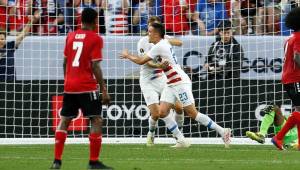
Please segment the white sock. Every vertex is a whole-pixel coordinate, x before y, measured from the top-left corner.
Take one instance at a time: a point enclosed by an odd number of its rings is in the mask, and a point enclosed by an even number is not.
[[[148,120],[149,122],[149,132],[154,133],[155,133],[155,131],[157,127],[157,121],[153,120],[151,116],[150,116]]]
[[[179,129],[183,128],[184,120],[184,114],[183,113],[179,114],[175,113],[174,118],[175,116],[175,120],[177,124]]]
[[[164,118],[161,119],[165,122],[166,126],[172,133],[177,139],[178,140],[183,140],[184,138],[183,134],[181,132],[178,128],[178,126],[172,116],[169,115]]]
[[[198,112],[197,116],[196,116],[195,120],[201,124],[206,126],[211,129],[215,130],[223,137],[224,132],[224,128],[223,128],[210,119],[207,115],[203,114]]]

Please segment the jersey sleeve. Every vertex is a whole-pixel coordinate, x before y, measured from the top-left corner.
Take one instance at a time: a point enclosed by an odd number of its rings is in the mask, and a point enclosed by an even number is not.
[[[95,40],[95,45],[94,45],[92,50],[91,53],[91,57],[92,61],[101,61],[102,59],[102,53],[103,43],[103,39],[101,37],[97,37]]]
[[[145,55],[144,54],[145,50],[142,44],[142,39],[140,39],[137,44],[137,51],[139,56]]]

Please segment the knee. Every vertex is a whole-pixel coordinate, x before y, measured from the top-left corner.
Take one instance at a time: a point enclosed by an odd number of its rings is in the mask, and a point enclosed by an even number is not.
[[[159,113],[159,117],[162,118],[166,117],[168,114],[168,112],[164,110],[160,110]]]

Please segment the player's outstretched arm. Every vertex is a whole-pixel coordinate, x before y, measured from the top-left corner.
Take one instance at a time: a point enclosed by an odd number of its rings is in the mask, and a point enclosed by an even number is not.
[[[100,61],[94,61],[93,60],[92,65],[93,72],[99,85],[100,89],[100,90],[102,93],[102,104],[105,104],[106,105],[110,103],[110,97],[108,93],[107,92],[106,85],[103,79],[103,76],[100,64]]]
[[[171,45],[174,46],[182,46],[183,44],[181,40],[176,38],[166,38]]]
[[[145,55],[141,57],[131,54],[128,51],[128,49],[124,49],[120,55],[120,58],[123,59],[128,59],[133,62],[137,64],[142,65],[146,63],[151,60],[153,59],[149,57],[150,56]]]
[[[32,16],[31,16],[28,22],[25,26],[22,31],[16,38],[16,46],[17,48],[26,36],[30,30],[32,24],[37,22],[39,20],[40,16],[38,12],[37,12]]]

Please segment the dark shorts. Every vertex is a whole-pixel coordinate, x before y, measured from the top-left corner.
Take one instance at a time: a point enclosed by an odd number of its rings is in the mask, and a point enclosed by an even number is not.
[[[79,108],[82,112],[85,117],[101,116],[102,108],[99,92],[95,91],[96,92],[92,92],[77,94],[69,94],[65,93],[64,95],[63,102],[63,106],[61,112],[61,116],[69,117],[73,118],[77,117],[78,113]]]
[[[285,90],[287,93],[289,97],[292,101],[293,106],[300,106],[300,82],[296,83],[286,84],[283,85]]]

